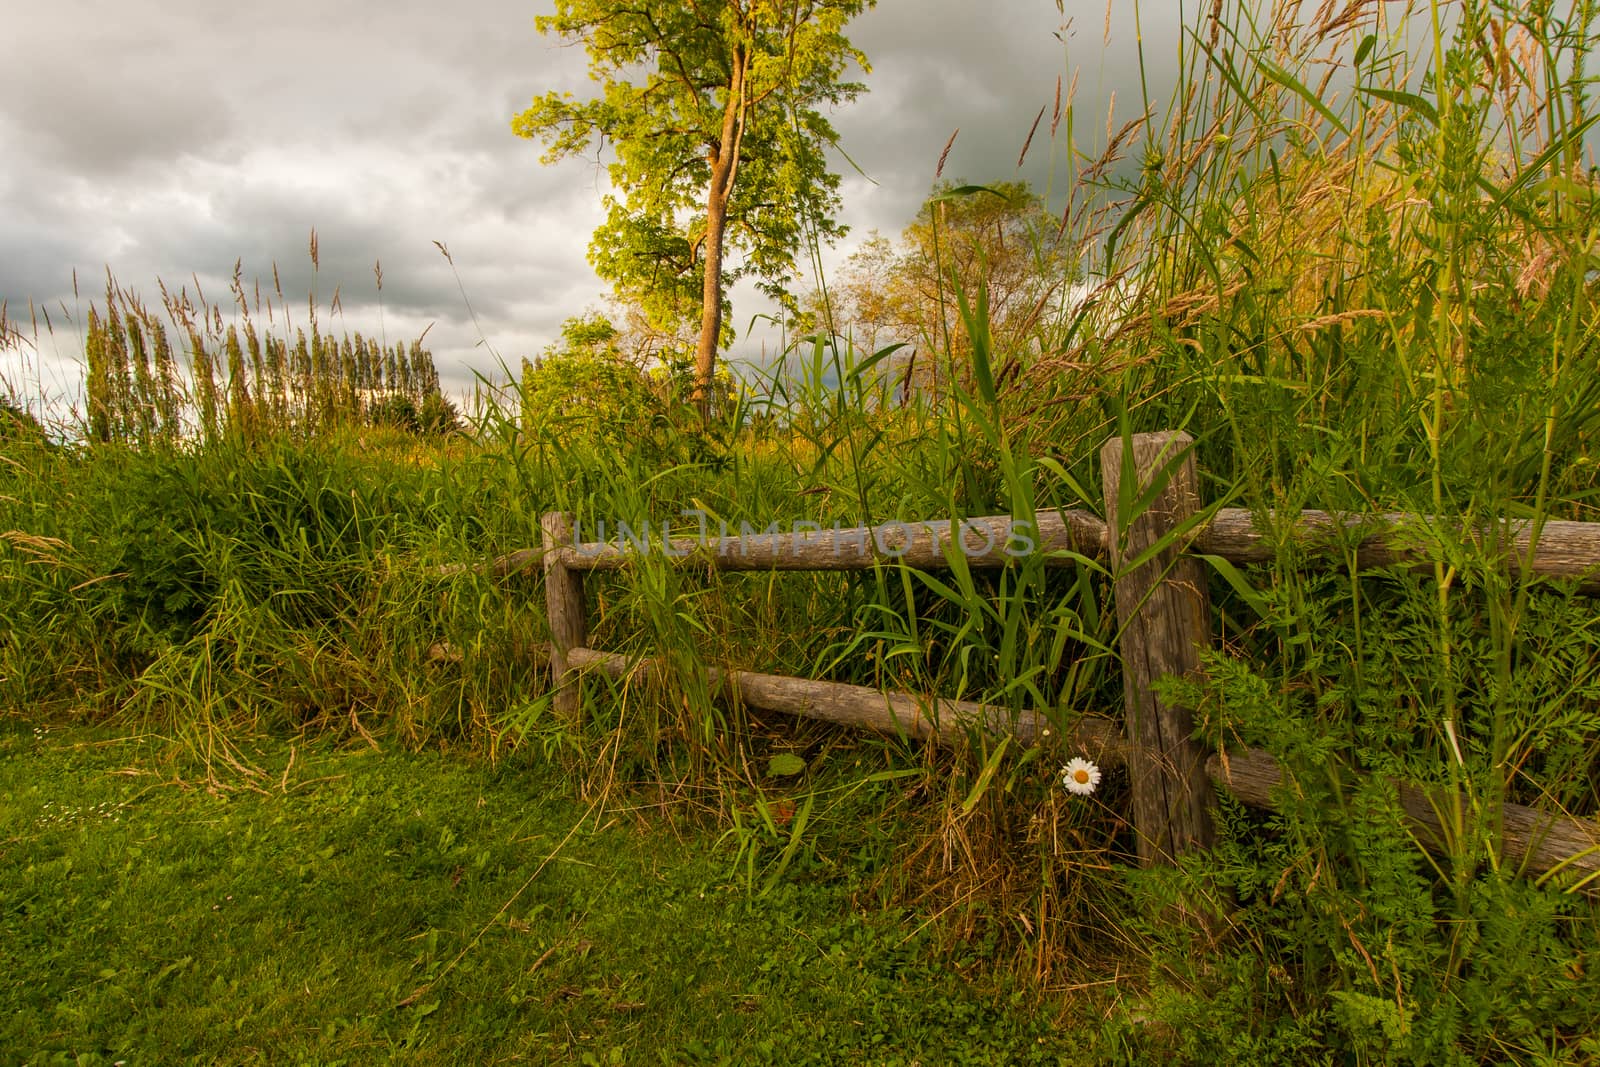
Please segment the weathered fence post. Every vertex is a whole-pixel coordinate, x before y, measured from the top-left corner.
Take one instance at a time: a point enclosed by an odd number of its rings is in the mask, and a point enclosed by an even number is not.
[[[546,599],[551,640],[550,667],[555,711],[569,718],[575,718],[581,706],[581,694],[577,679],[570,674],[567,656],[569,650],[586,646],[588,637],[582,572],[567,567],[562,560],[560,550],[574,543],[571,518],[567,513],[551,512],[541,516]]]
[[[1110,556],[1121,635],[1126,724],[1139,856],[1145,865],[1170,861],[1182,852],[1210,846],[1214,834],[1209,810],[1214,800],[1202,746],[1191,739],[1192,714],[1189,708],[1170,705],[1155,696],[1150,685],[1161,677],[1186,675],[1198,668],[1200,652],[1210,643],[1209,606],[1201,562],[1185,554],[1187,538],[1178,539],[1129,572],[1122,569],[1125,562],[1137,559],[1199,509],[1198,479],[1191,437],[1182,431],[1133,435],[1126,457],[1123,437],[1113,437],[1102,447],[1101,460]],[[1148,497],[1148,504],[1130,514],[1120,513]],[[1131,489],[1124,504],[1123,478]]]

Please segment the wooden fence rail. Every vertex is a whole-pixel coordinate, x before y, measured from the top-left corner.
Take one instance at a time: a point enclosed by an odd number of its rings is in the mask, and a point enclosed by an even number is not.
[[[1259,750],[1210,753],[1194,738],[1191,709],[1165,704],[1152,690],[1158,679],[1193,673],[1211,641],[1203,554],[1243,564],[1273,559],[1275,540],[1288,536],[1312,555],[1335,555],[1362,568],[1429,562],[1427,517],[1398,514],[1353,517],[1305,510],[1288,531],[1264,531],[1253,512],[1234,508],[1202,514],[1191,439],[1184,433],[1158,433],[1109,440],[1100,454],[1107,521],[1084,511],[1043,511],[1024,529],[1009,515],[780,533],[774,529],[713,538],[679,538],[651,543],[577,542],[571,518],[555,512],[542,517],[542,548],[503,555],[490,566],[499,575],[542,564],[551,637],[550,664],[557,711],[577,714],[581,673],[593,670],[618,678],[651,674],[657,665],[588,648],[584,573],[625,569],[646,549],[674,563],[728,570],[862,570],[896,564],[923,569],[945,568],[958,551],[969,568],[997,568],[1014,562],[1021,551],[1045,553],[1046,566],[1072,566],[1085,559],[1103,561],[1114,576],[1125,693],[1124,723],[1086,715],[1060,741],[1109,765],[1124,764],[1129,768],[1140,859],[1147,864],[1170,862],[1185,851],[1210,846],[1216,785],[1254,806],[1270,806],[1284,773],[1270,754]],[[1031,743],[1042,741],[1049,723],[1043,713],[756,672],[707,668],[708,681],[727,698],[755,708],[810,717],[932,741],[976,727]],[[1588,892],[1600,892],[1600,822],[1507,803],[1500,812],[1505,863],[1534,875],[1558,872]],[[1513,521],[1449,532],[1502,546],[1509,571],[1575,581],[1584,592],[1600,592],[1600,524]],[[1398,783],[1401,806],[1420,843],[1439,852],[1448,840],[1446,816],[1464,802],[1455,794]],[[1126,522],[1119,512],[1124,500],[1140,504]]]
[[[949,539],[950,522],[923,521],[791,534],[759,533],[712,538],[681,538],[650,546],[676,565],[710,565],[721,570],[865,570],[898,563],[921,569],[941,569],[948,565],[942,547]],[[1351,556],[1359,569],[1432,562],[1421,541],[1429,524],[1428,517],[1408,514],[1342,515],[1304,509],[1285,535],[1310,556]],[[1532,522],[1511,519],[1499,531],[1483,526],[1472,531],[1477,540],[1501,537],[1510,571],[1572,581],[1584,593],[1600,593],[1600,524],[1553,520],[1538,526],[1536,545]],[[1079,556],[1102,562],[1110,556],[1105,522],[1080,509],[1038,512],[1032,535],[1047,567],[1072,567]],[[1189,549],[1242,564],[1272,560],[1278,535],[1262,531],[1257,514],[1247,509],[1221,508],[1197,527]],[[993,531],[1010,530],[1018,521],[1007,515],[966,518],[959,524],[967,567],[989,570],[1015,563],[1015,556],[1001,548],[981,550]],[[631,546],[612,543],[569,545],[559,550],[560,561],[573,571],[611,571],[625,569],[639,552]],[[545,565],[546,550],[521,549],[495,558],[485,569],[498,578]],[[441,567],[437,573],[446,576],[482,568],[466,564]],[[1529,545],[1536,546],[1529,566]]]

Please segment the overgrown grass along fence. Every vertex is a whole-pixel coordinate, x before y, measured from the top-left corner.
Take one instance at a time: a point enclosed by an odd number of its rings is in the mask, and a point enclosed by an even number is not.
[[[1272,755],[1258,749],[1212,751],[1196,739],[1192,711],[1163,697],[1163,680],[1193,675],[1212,640],[1205,558],[1228,565],[1272,559],[1269,536],[1248,509],[1201,508],[1192,439],[1184,432],[1113,436],[1100,453],[1107,519],[1077,509],[1042,512],[1025,527],[1008,515],[827,530],[664,540],[661,544],[576,541],[570,516],[551,512],[542,517],[543,547],[502,556],[493,566],[501,575],[542,563],[551,638],[550,661],[554,708],[571,717],[579,712],[581,675],[594,669],[618,679],[652,674],[660,665],[590,648],[583,582],[586,572],[626,569],[651,549],[677,564],[732,570],[856,571],[895,565],[925,569],[1003,567],[1024,549],[1044,553],[1050,566],[1071,566],[1090,559],[1114,577],[1125,700],[1125,722],[1085,713],[1053,740],[1108,764],[1125,764],[1130,773],[1139,855],[1145,865],[1171,863],[1182,854],[1212,844],[1216,785],[1253,807],[1271,807],[1284,774]],[[931,741],[977,728],[1032,744],[1052,740],[1052,720],[1043,710],[1022,710],[803,678],[707,667],[707,682],[727,698],[758,709],[821,719]],[[1600,822],[1506,802],[1498,812],[1505,861],[1517,870],[1591,893],[1600,892]],[[1337,556],[1359,568],[1421,564],[1427,559],[1415,532],[1428,517],[1400,514],[1342,516],[1310,511],[1301,514],[1292,536],[1309,557]],[[1583,592],[1600,593],[1600,523],[1506,522],[1477,532],[1497,540],[1513,573],[1574,581]],[[1460,826],[1468,800],[1454,791],[1397,783],[1399,802],[1419,842],[1436,852],[1446,850],[1452,826]]]

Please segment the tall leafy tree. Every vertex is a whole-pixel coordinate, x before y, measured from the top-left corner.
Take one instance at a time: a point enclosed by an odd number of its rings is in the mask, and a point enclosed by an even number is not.
[[[810,290],[802,296],[802,310],[808,314],[797,322],[805,329],[823,328],[848,336],[862,354],[873,354],[886,344],[915,344],[921,306],[908,281],[904,259],[893,241],[873,229],[837,272],[826,279],[826,286]]]
[[[587,46],[591,79],[600,84],[599,96],[584,101],[556,91],[538,98],[512,122],[515,133],[547,144],[546,162],[583,153],[593,144],[612,149],[607,216],[591,242],[590,259],[623,299],[642,303],[661,326],[691,318],[698,306],[699,330],[695,356],[695,395],[703,413],[707,411],[719,345],[723,342],[725,291],[736,278],[751,273],[768,293],[789,304],[786,284],[807,228],[826,241],[844,232],[831,216],[837,208],[839,178],[827,166],[822,151],[836,136],[823,110],[854,98],[863,87],[844,78],[851,62],[865,72],[867,60],[844,36],[844,26],[874,0],[556,0],[556,14],[537,18],[539,31]],[[726,256],[731,250],[742,257],[735,265]]]
[[[1072,273],[1057,221],[1046,209],[1042,199],[1026,181],[1003,181],[975,187],[949,182],[937,186],[903,236],[908,251],[902,263],[903,279],[924,310],[918,340],[927,348],[946,351],[963,363],[971,351],[959,318],[953,286],[960,285],[971,297],[980,286],[985,292],[991,333],[998,346],[1016,349],[1061,305]]]
[[[896,245],[875,232],[851,255],[825,291],[805,293],[802,305],[816,324],[849,337],[868,353],[897,342],[906,346],[895,357],[909,378],[917,370],[924,385],[932,382],[942,363],[964,368],[972,350],[958,311],[957,286],[974,302],[980,288],[985,296],[989,332],[998,351],[1009,360],[1036,346],[1048,347],[1071,305],[1074,267],[1057,220],[1047,212],[1042,198],[1024,181],[1003,181],[980,187],[947,182],[936,186]]]

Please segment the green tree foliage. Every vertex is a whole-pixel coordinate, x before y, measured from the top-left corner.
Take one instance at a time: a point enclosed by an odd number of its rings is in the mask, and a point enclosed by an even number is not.
[[[1041,197],[1024,181],[1006,181],[978,187],[947,183],[936,188],[904,235],[909,250],[902,269],[922,308],[939,311],[931,324],[927,314],[921,316],[919,339],[926,348],[934,343],[934,328],[943,347],[959,351],[967,342],[956,313],[952,279],[971,297],[981,287],[986,296],[991,333],[1002,347],[1023,345],[1064,295],[1072,274],[1057,237],[1060,224],[1046,209]]]
[[[925,385],[935,384],[946,357],[959,371],[970,359],[971,341],[960,317],[958,291],[974,303],[981,291],[987,305],[987,325],[998,354],[1007,359],[1050,344],[1051,327],[1061,322],[1071,300],[1072,263],[1059,237],[1059,224],[1027,181],[1010,181],[979,187],[947,182],[938,185],[903,234],[899,245],[874,232],[850,257],[828,288],[807,293],[802,304],[811,321],[832,333],[849,336],[858,349],[869,353],[897,343],[906,346],[896,358],[902,374]]]
[[[836,138],[823,110],[854,98],[863,86],[842,79],[850,62],[866,70],[866,58],[844,37],[844,26],[873,0],[714,0],[686,5],[675,0],[557,0],[556,14],[538,17],[539,31],[586,45],[599,96],[585,101],[555,91],[537,99],[512,122],[516,134],[547,143],[546,163],[585,152],[594,141],[613,150],[606,220],[593,236],[590,260],[624,299],[639,302],[659,326],[699,318],[694,391],[704,414],[709,404],[718,347],[723,340],[726,286],[748,273],[770,294],[783,300],[795,253],[808,231],[830,240],[844,231],[830,216],[837,209],[839,177],[826,166],[822,150]],[[743,256],[737,266],[724,262],[727,251]]]
[[[650,376],[626,356],[621,346],[626,337],[606,315],[592,312],[566,320],[559,343],[549,347],[537,362],[523,361],[521,373],[522,430],[530,439],[577,440],[617,446],[666,421],[660,394]]]

